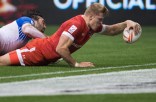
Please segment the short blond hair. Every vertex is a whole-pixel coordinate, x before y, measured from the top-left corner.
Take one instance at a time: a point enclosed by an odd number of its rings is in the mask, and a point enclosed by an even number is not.
[[[99,3],[95,3],[91,5],[85,10],[84,16],[85,15],[96,14],[97,15],[101,13],[104,13],[102,14],[107,15],[109,11],[108,10],[106,7]]]

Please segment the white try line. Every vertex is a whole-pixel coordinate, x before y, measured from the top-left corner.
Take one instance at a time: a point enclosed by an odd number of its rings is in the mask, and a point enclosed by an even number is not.
[[[38,96],[45,95],[43,96],[50,95],[63,95],[72,94],[70,95],[77,94],[104,94],[112,94],[137,93],[156,93],[156,69],[154,68],[152,69],[143,69],[126,71],[114,72],[95,74],[82,75],[72,76],[62,77],[50,78],[33,80],[17,82],[5,83],[1,83],[0,86],[0,97],[9,96],[33,96],[40,95]]]
[[[156,63],[149,63],[149,64],[135,65],[120,66],[112,67],[103,67],[92,69],[88,69],[90,68],[81,70],[66,71],[62,71],[52,72],[46,73],[32,74],[19,75],[15,76],[10,76],[0,77],[0,79],[9,79],[16,78],[31,77],[38,76],[51,75],[60,74],[71,73],[84,72],[97,71],[107,69],[116,69],[123,68],[138,67],[151,66],[156,65]]]

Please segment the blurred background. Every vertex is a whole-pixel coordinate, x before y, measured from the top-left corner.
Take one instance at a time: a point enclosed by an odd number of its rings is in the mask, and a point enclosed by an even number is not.
[[[140,23],[142,25],[147,26],[151,25],[152,26],[156,25],[156,0],[0,0],[0,25],[3,25],[8,23],[16,19],[21,16],[22,12],[26,10],[33,9],[39,9],[40,11],[44,16],[48,25],[58,25],[62,23],[64,21],[74,16],[79,14],[83,14],[83,13],[87,7],[91,4],[95,2],[98,2],[104,5],[109,9],[110,13],[106,18],[105,16],[104,23],[107,24],[111,24],[123,21],[129,19],[133,20]]]

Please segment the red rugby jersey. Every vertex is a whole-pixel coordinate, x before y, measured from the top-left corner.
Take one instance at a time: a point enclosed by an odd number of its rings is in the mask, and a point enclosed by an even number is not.
[[[81,16],[83,15],[79,15],[77,16],[76,16],[70,19],[63,23],[60,27],[50,38],[50,42],[54,47],[56,50],[57,45],[61,35],[62,35],[63,32],[67,32],[72,35],[72,36],[74,39],[72,46],[71,45],[69,49],[71,53],[72,53],[83,46],[91,37],[95,32],[92,31],[91,32],[87,26],[85,21],[83,17]],[[96,31],[96,32],[100,32],[102,30],[102,26]]]
[[[73,39],[73,43],[70,47],[69,49],[72,54],[74,52],[83,46],[91,37],[95,32],[91,31],[87,26],[85,21],[82,16],[83,15],[78,15],[68,20],[62,24],[59,28],[54,34],[47,38],[41,39],[36,39],[30,42],[26,45],[26,48],[31,48],[35,46],[36,48],[36,50],[28,54],[29,53],[25,53],[26,57],[24,60],[25,64],[28,65],[47,65],[48,63],[57,61],[61,56],[56,52],[56,48],[58,44],[60,37],[63,33],[64,32],[68,32],[66,33],[71,34],[71,36]],[[96,32],[100,32],[102,29],[102,25],[100,26]]]

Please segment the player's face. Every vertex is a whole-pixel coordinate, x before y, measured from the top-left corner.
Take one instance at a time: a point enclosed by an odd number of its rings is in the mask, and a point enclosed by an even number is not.
[[[46,28],[46,24],[44,19],[42,17],[38,17],[40,18],[37,20],[36,28],[42,32],[44,32]]]
[[[89,24],[91,29],[94,31],[95,31],[102,25],[103,17],[104,19],[103,14],[103,13],[98,14],[100,15],[96,15],[92,16],[91,21],[90,19],[90,24]]]

